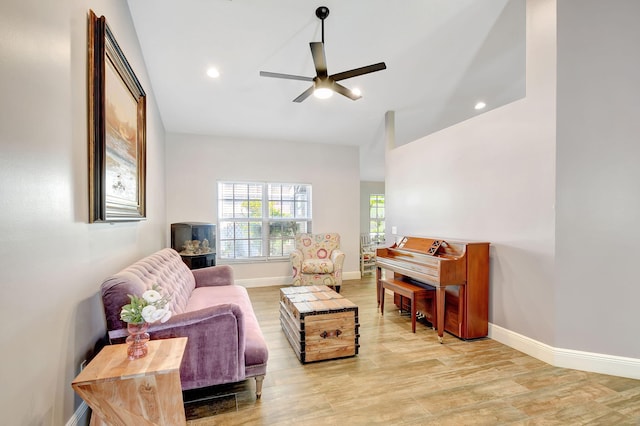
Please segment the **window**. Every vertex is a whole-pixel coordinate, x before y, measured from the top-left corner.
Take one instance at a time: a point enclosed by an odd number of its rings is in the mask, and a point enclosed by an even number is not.
[[[294,237],[296,233],[311,232],[311,185],[301,184],[218,182],[218,205],[219,239],[218,258],[230,260],[262,260],[286,258],[294,248]]]
[[[385,242],[385,225],[384,202],[384,194],[370,194],[370,200],[369,215],[370,221],[369,230],[371,241],[377,244],[381,244]]]

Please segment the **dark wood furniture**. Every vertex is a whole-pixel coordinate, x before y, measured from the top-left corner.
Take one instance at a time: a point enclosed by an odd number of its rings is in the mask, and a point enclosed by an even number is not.
[[[400,242],[387,248],[378,248],[376,257],[378,305],[382,301],[383,284],[382,269],[393,272],[393,280],[408,282],[414,285],[435,288],[436,303],[431,307],[426,305],[424,309],[436,319],[436,327],[439,339],[442,344],[444,330],[462,339],[472,339],[488,336],[489,269],[489,242],[470,242],[414,237],[403,237]]]
[[[381,279],[382,290],[380,293],[380,299],[379,303],[381,314],[384,314],[384,290],[387,289],[391,291],[396,295],[400,297],[399,305],[402,310],[404,303],[404,296],[409,300],[409,308],[411,313],[412,331],[415,334],[416,326],[417,305],[425,306],[426,302],[434,300],[435,291],[433,287],[429,288],[393,279]],[[436,315],[430,311],[425,310],[424,314],[431,323],[436,324],[435,319]]]

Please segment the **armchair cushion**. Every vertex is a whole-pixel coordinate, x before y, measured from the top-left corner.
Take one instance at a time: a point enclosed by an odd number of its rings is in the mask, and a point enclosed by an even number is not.
[[[332,273],[334,269],[334,266],[332,261],[328,259],[317,259],[307,259],[303,260],[302,265],[302,273],[311,274],[319,274]]]
[[[301,285],[323,285],[334,286],[338,292],[342,281],[342,271],[345,255],[340,249],[340,235],[336,233],[315,234],[304,233],[295,235],[295,245],[296,249],[291,252],[290,257],[290,261],[292,269],[292,284],[296,286]]]

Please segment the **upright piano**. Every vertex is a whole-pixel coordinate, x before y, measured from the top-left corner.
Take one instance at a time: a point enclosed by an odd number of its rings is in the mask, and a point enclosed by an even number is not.
[[[393,280],[409,282],[435,291],[435,304],[426,303],[422,306],[416,304],[418,311],[435,320],[434,326],[438,331],[438,335],[441,342],[444,330],[462,339],[473,339],[488,336],[489,266],[489,242],[468,242],[416,237],[402,237],[400,241],[387,248],[378,248],[376,259],[378,303],[382,292],[382,270],[393,272]],[[402,308],[402,299],[396,297],[395,302]],[[390,275],[385,271],[385,278]]]

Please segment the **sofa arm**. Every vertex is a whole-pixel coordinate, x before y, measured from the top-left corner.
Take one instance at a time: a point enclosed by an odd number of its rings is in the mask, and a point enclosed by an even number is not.
[[[228,265],[219,265],[215,266],[192,270],[193,275],[195,279],[195,287],[230,285],[234,283],[233,269]]]
[[[291,251],[289,257],[292,274],[292,283],[295,287],[301,285],[302,281],[302,276],[301,278],[302,270],[302,266],[303,256],[302,251],[296,249],[296,250]]]
[[[239,306],[235,304],[222,304],[199,310],[176,315],[164,324],[160,323],[152,324],[148,331],[152,339],[159,339],[181,337],[187,337],[188,339],[180,370],[181,381],[183,390],[205,387],[217,384],[241,381],[245,379],[245,332],[244,315]]]
[[[342,274],[343,266],[345,258],[345,253],[340,250],[336,249],[332,251],[330,258],[334,265],[334,275],[336,282],[335,286],[340,286],[342,283]]]

